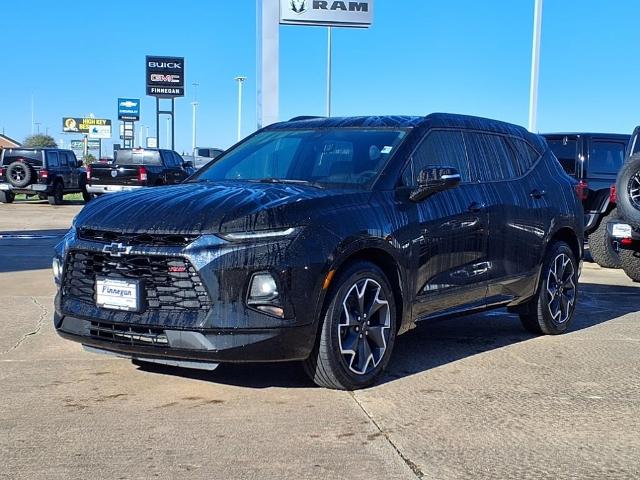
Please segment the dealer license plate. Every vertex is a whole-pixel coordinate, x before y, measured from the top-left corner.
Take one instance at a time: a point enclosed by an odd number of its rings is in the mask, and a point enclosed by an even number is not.
[[[118,280],[102,278],[96,278],[96,302],[97,306],[108,309],[128,311],[140,311],[140,281]]]
[[[612,228],[612,236],[615,238],[630,238],[632,235],[632,229],[630,225],[624,224],[615,224]]]

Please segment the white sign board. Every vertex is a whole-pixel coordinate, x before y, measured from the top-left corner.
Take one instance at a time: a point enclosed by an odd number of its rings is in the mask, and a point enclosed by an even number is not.
[[[353,27],[368,28],[373,22],[373,0],[340,1],[328,0],[280,0],[280,23],[292,25],[330,26],[339,27]]]
[[[100,138],[101,139],[111,139],[111,125],[91,125],[88,134],[89,138],[96,139]]]
[[[147,137],[146,142],[146,147],[149,148],[158,148],[157,138],[155,137]]]

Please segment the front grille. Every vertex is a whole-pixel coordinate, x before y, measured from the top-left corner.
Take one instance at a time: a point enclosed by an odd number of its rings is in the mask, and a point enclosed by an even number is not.
[[[120,257],[113,257],[105,253],[89,251],[73,251],[68,254],[63,283],[63,295],[91,303],[95,303],[95,290],[96,276],[110,279],[129,280],[133,279],[141,281],[145,291],[146,307],[153,310],[208,310],[211,306],[210,298],[198,274],[189,261],[183,258],[146,255],[128,255]]]
[[[199,235],[156,234],[138,233],[123,233],[82,228],[77,232],[80,239],[105,243],[122,243],[127,245],[136,246],[142,245],[147,246],[180,246],[184,247],[194,241]]]
[[[153,328],[135,326],[131,326],[102,322],[91,322],[90,333],[92,337],[113,342],[133,345],[152,346],[168,346],[168,341],[163,329]]]

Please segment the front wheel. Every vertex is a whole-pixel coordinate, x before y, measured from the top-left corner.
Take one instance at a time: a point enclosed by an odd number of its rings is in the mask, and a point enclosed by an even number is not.
[[[548,251],[543,264],[541,277],[536,295],[530,302],[526,311],[520,314],[520,318],[525,329],[536,334],[556,335],[566,332],[573,319],[578,296],[578,263],[571,248],[564,242],[559,241],[553,244]]]
[[[343,390],[353,390],[370,386],[387,365],[395,342],[396,332],[396,309],[392,290],[384,273],[375,265],[368,262],[356,262],[346,268],[336,280],[328,299],[329,303],[326,309],[315,348],[304,364],[306,372],[317,385],[328,388]]]

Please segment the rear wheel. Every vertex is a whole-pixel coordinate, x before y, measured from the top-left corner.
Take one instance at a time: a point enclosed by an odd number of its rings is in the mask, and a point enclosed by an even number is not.
[[[620,254],[621,264],[622,268],[629,278],[631,278],[635,282],[640,282],[640,252],[626,249],[621,249]]]
[[[62,182],[56,182],[54,186],[53,190],[50,195],[47,196],[49,204],[54,205],[61,205],[63,202],[64,192],[64,188]]]
[[[13,192],[7,191],[0,191],[0,203],[11,203],[13,202],[15,198],[15,194]]]
[[[543,265],[542,274],[536,295],[528,305],[526,311],[520,314],[520,318],[525,329],[533,333],[552,335],[564,333],[569,327],[573,319],[578,295],[578,263],[571,248],[564,242],[553,243],[546,256]]]
[[[306,372],[317,385],[328,388],[343,390],[353,390],[370,386],[387,365],[395,342],[396,332],[396,312],[393,292],[383,272],[376,266],[368,262],[356,262],[348,267],[338,278],[330,295],[315,348],[304,364]]]
[[[620,259],[618,253],[613,246],[611,238],[607,230],[607,224],[609,220],[618,218],[617,209],[613,209],[608,215],[603,216],[597,229],[590,234],[588,240],[589,246],[589,250],[594,261],[603,268],[620,268]]]

